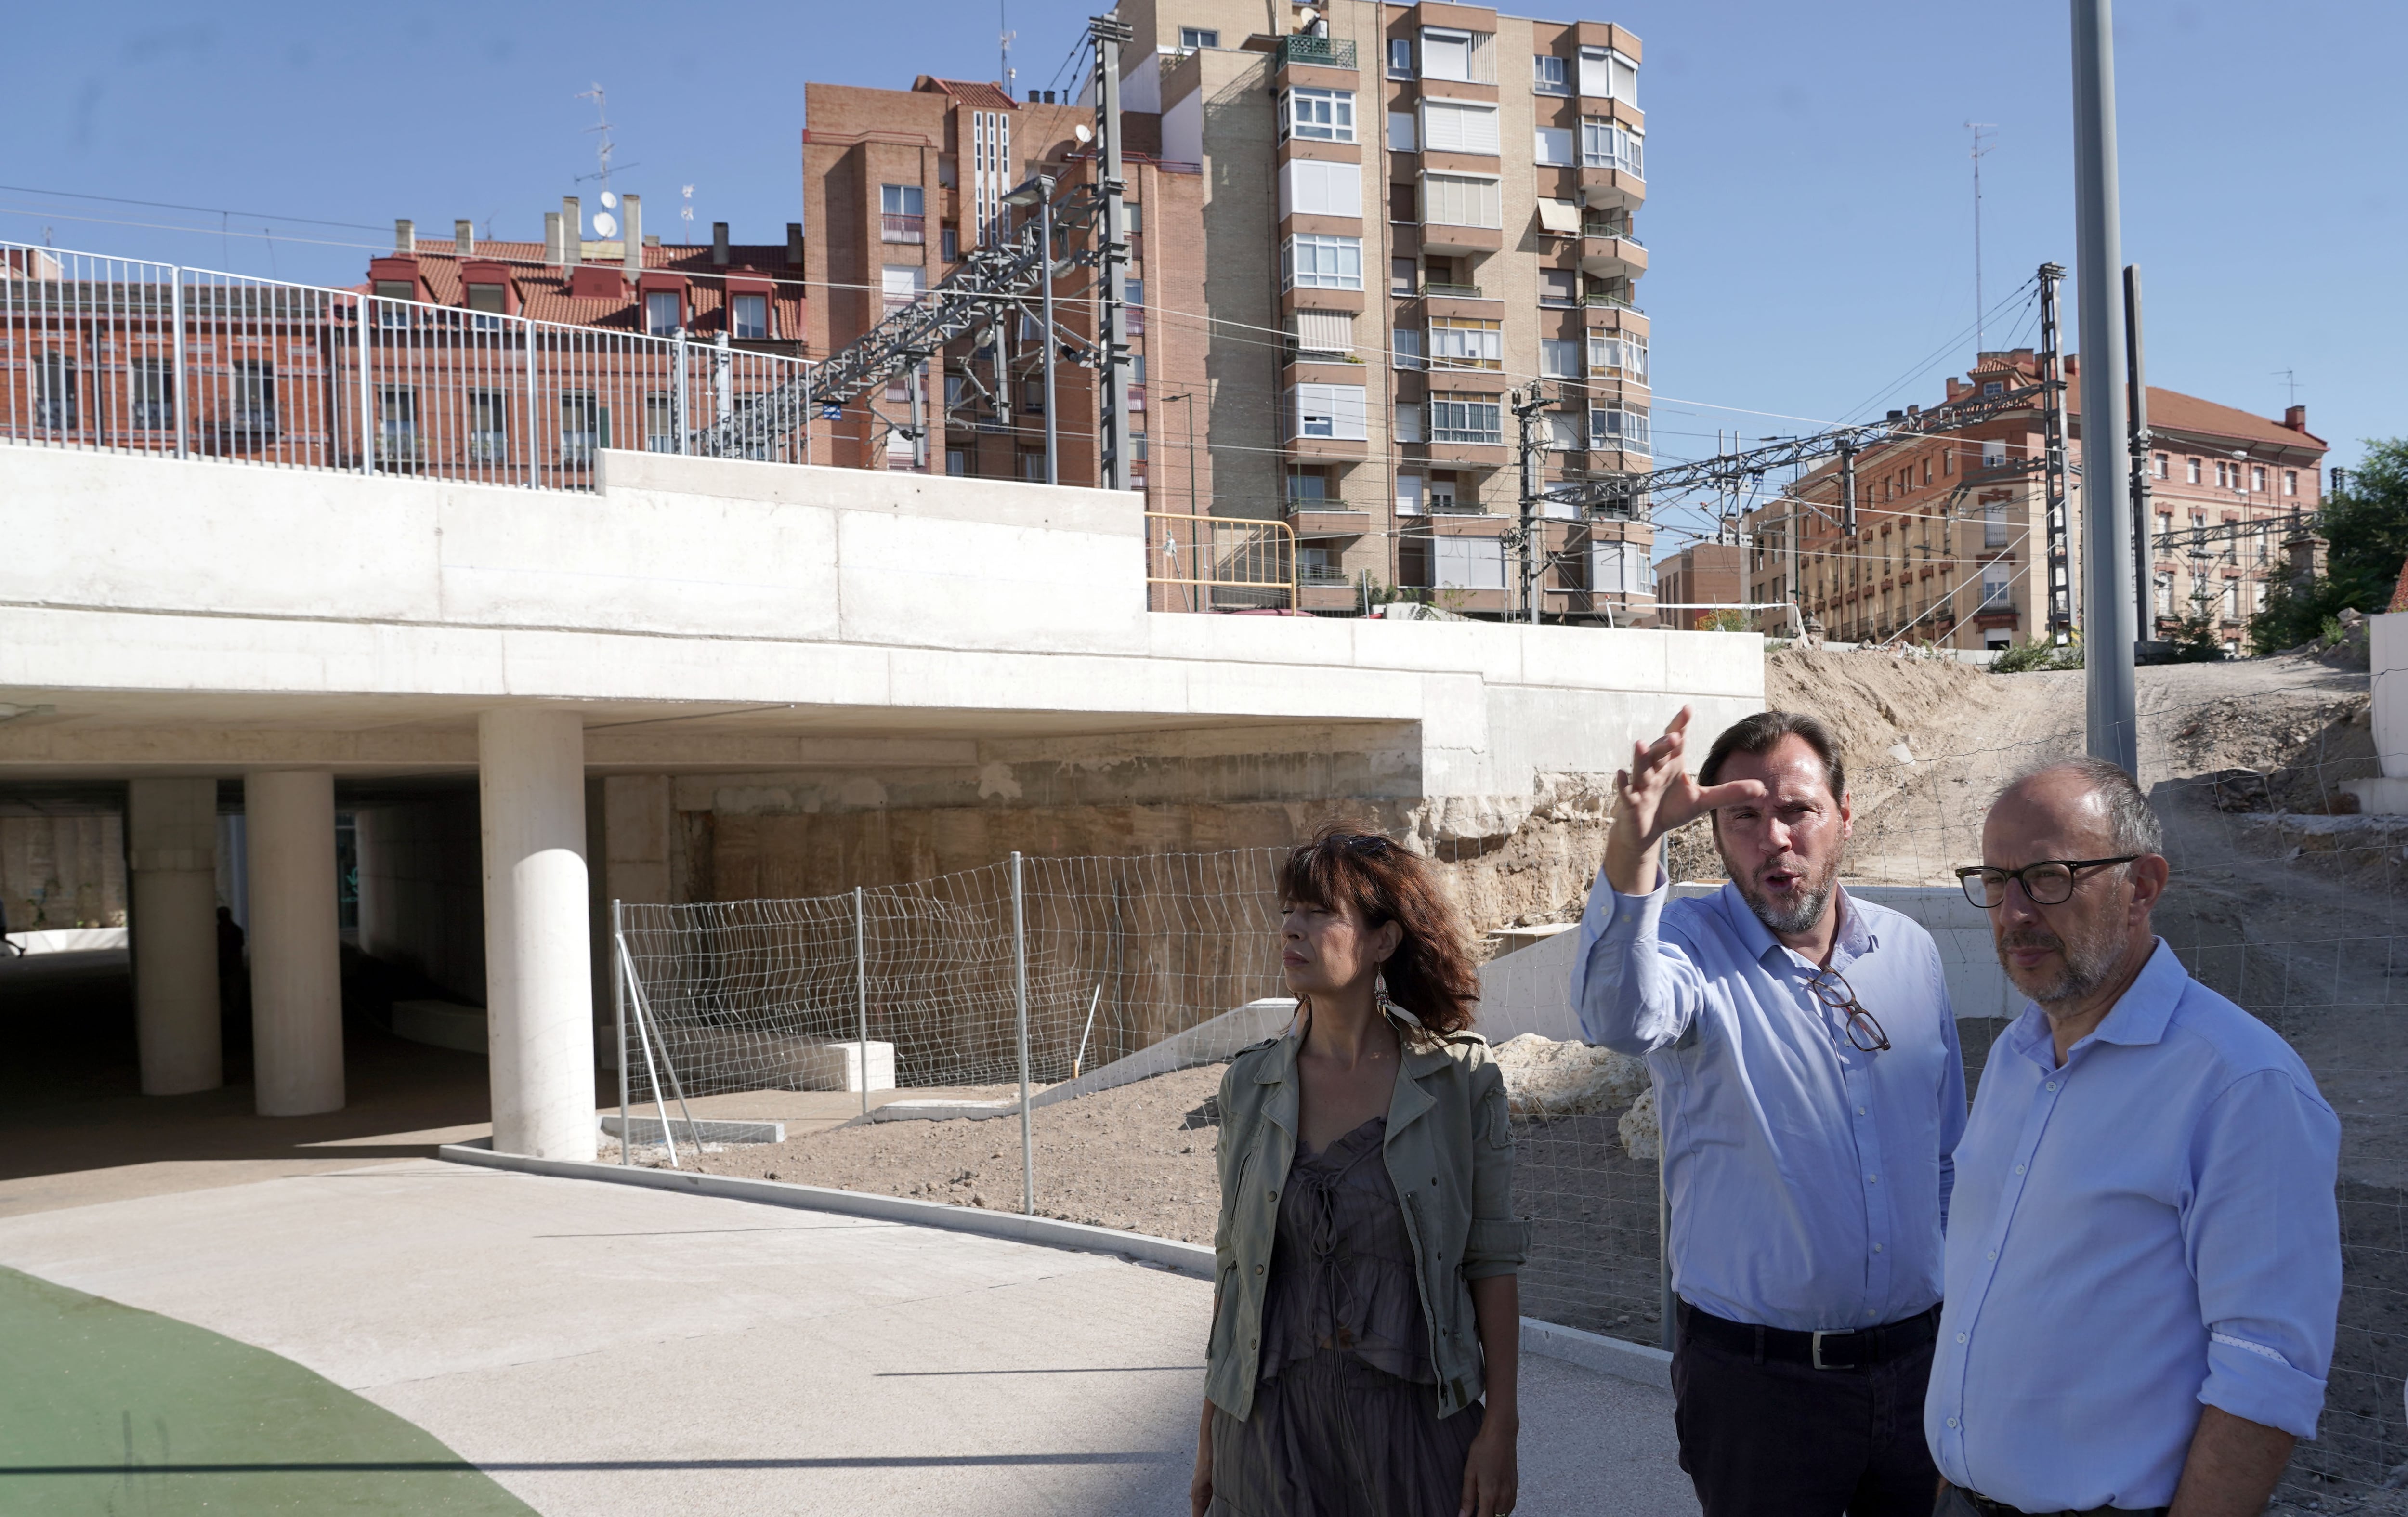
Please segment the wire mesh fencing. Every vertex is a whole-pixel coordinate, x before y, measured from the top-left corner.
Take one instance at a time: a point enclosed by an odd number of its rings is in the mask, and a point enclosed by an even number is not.
[[[812,365],[799,358],[674,336],[627,330],[542,322],[503,313],[24,244],[0,242],[0,439],[250,464],[380,473],[532,488],[594,490],[599,451],[615,449],[804,463],[809,442],[795,418],[807,408]]]

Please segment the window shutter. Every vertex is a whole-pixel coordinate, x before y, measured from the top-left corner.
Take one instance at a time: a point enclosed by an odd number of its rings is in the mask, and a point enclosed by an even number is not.
[[[1613,97],[1636,107],[1637,103],[1636,94],[1636,65],[1617,54],[1611,58]]]
[[[1576,202],[1543,198],[1538,202],[1540,222],[1542,229],[1552,232],[1576,235],[1580,229],[1580,209]]]
[[[1608,52],[1605,49],[1583,47],[1580,51],[1579,65],[1579,93],[1585,96],[1612,97],[1612,77]]]
[[[1395,413],[1395,440],[1403,443],[1420,443],[1426,440],[1423,406],[1416,404],[1398,404]],[[1416,479],[1415,487],[1418,493],[1420,481]]]
[[[1535,131],[1534,163],[1542,165],[1570,166],[1574,164],[1571,129],[1541,127]]]
[[[1403,516],[1423,514],[1423,476],[1401,473],[1396,476],[1395,503],[1396,515]]]
[[[1360,165],[1293,159],[1280,166],[1280,208],[1282,215],[1320,215],[1359,218],[1362,214]]]
[[[1294,313],[1295,334],[1299,349],[1310,351],[1351,353],[1354,345],[1353,314],[1341,311],[1301,310]]]
[[[1422,33],[1422,74],[1425,79],[1469,82],[1471,35],[1466,32],[1426,28]]]
[[[1418,150],[1414,117],[1410,111],[1390,111],[1387,116],[1388,126],[1387,136],[1389,150],[1394,152],[1413,152]]]

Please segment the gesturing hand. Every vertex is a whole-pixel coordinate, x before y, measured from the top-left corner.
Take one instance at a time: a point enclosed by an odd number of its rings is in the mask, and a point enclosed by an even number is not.
[[[1612,889],[1628,895],[1651,892],[1656,886],[1655,848],[1667,833],[1716,809],[1766,796],[1766,786],[1755,780],[1735,780],[1709,787],[1700,786],[1684,767],[1685,737],[1692,711],[1685,705],[1653,743],[1634,744],[1630,768],[1617,771],[1604,867]]]

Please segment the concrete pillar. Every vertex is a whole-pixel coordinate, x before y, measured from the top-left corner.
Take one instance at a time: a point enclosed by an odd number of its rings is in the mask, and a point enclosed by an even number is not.
[[[486,711],[480,716],[480,770],[494,1146],[499,1152],[590,1161],[597,1152],[581,719],[574,711],[520,708]]]
[[[244,780],[253,1018],[255,1109],[263,1116],[296,1116],[340,1109],[345,1100],[333,777],[323,770],[251,773]]]
[[[213,1089],[223,1083],[215,922],[216,781],[213,778],[135,780],[127,785],[127,854],[132,875],[129,915],[141,1086],[144,1095],[171,1095]]]

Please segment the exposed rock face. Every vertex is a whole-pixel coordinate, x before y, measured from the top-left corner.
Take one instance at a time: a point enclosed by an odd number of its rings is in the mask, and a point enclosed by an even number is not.
[[[1619,1120],[1618,1129],[1627,1155],[1635,1160],[1656,1162],[1660,1158],[1661,1143],[1658,1123],[1656,1093],[1652,1084]]]
[[[1541,1119],[1609,1112],[1627,1107],[1649,1087],[1649,1076],[1643,1061],[1603,1048],[1577,1042],[1552,1040],[1535,1034],[1524,1034],[1498,1047],[1493,1054],[1506,1081],[1510,1109],[1514,1116]]]

